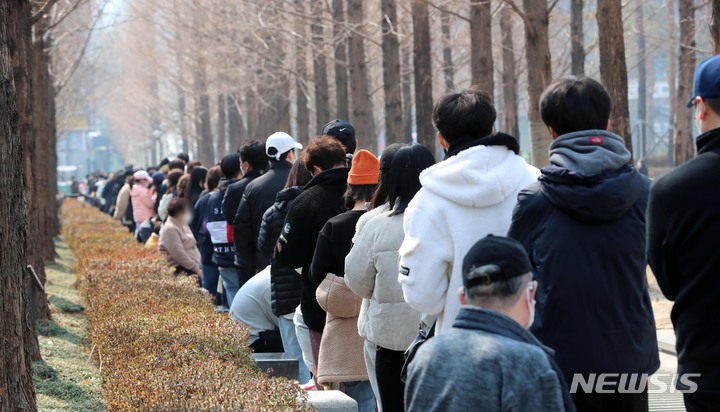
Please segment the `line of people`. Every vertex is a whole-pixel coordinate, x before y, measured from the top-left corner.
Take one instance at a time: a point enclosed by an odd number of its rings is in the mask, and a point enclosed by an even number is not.
[[[558,79],[546,89],[539,104],[542,118],[553,138],[548,165],[539,170],[524,161],[516,138],[495,130],[496,112],[490,96],[475,88],[445,95],[434,104],[433,119],[446,158],[437,164],[430,149],[420,144],[392,144],[379,157],[359,149],[354,127],[343,120],[332,121],[304,148],[285,132],[274,133],[264,142],[250,140],[209,170],[180,158],[162,164],[158,171],[126,172],[127,183],[118,191],[114,213],[144,243],[157,246],[177,272],[195,275],[219,308],[250,327],[250,346],[257,351],[284,351],[300,361],[300,381],[306,390],[331,388],[343,390],[357,401],[360,411],[486,410],[569,411],[648,411],[648,387],[627,393],[620,382],[605,382],[604,391],[581,389],[571,394],[568,385],[578,377],[605,373],[652,374],[660,367],[655,325],[646,279],[646,249],[663,292],[684,305],[673,310],[682,372],[702,371],[696,394],[685,394],[688,410],[717,410],[716,360],[701,357],[715,352],[687,326],[713,304],[698,305],[683,293],[701,294],[695,285],[680,265],[692,254],[683,236],[690,221],[706,211],[684,216],[683,200],[699,196],[682,184],[714,166],[713,134],[720,125],[719,94],[696,85],[694,101],[701,126],[701,158],[659,180],[651,192],[649,180],[634,168],[623,138],[609,131],[612,100],[602,85],[590,77]],[[691,227],[696,232],[720,223],[712,215]],[[646,241],[646,208],[650,197],[649,245]],[[667,198],[676,190],[688,193],[680,200]],[[693,261],[708,276],[715,272]]]

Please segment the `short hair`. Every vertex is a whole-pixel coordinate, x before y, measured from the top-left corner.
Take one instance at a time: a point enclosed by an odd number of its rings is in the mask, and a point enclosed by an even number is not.
[[[186,166],[187,166],[187,170],[186,171],[187,173],[191,173],[194,168],[202,165],[201,161],[197,160],[193,160],[189,162],[188,162]]]
[[[178,183],[180,179],[183,175],[184,173],[181,171],[176,169],[170,171],[167,176],[167,183],[168,189],[172,189],[176,188]]]
[[[257,140],[246,139],[243,143],[239,151],[241,163],[248,162],[253,170],[263,170],[267,168],[268,164],[268,158],[265,152],[265,144]]]
[[[322,171],[331,169],[337,166],[346,164],[346,153],[345,148],[336,138],[325,135],[318,137],[310,142],[303,152],[301,162],[311,173],[317,165]]]
[[[491,96],[474,85],[473,87],[462,91],[446,94],[437,101],[432,112],[432,120],[435,127],[446,141],[450,143],[464,137],[473,137],[480,138],[491,134],[497,117],[496,110]]]
[[[377,187],[377,184],[365,185],[354,185],[348,184],[347,188],[343,196],[344,204],[345,208],[349,210],[353,209],[357,201],[361,201],[370,202],[374,194]]]
[[[170,161],[168,165],[168,169],[171,170],[176,170],[174,169],[180,170],[184,172],[186,164],[185,160],[179,159],[175,159],[171,161]]]
[[[300,186],[305,186],[312,179],[312,175],[307,169],[301,162],[295,162],[291,168],[288,178],[286,182],[285,188]]]
[[[504,280],[493,282],[487,285],[479,285],[471,287],[465,290],[465,296],[469,304],[485,308],[506,309],[512,306],[521,297],[524,290],[523,286],[532,280],[532,273],[523,275]]]
[[[711,110],[711,111],[717,115],[720,115],[720,98],[702,98],[702,99],[706,106],[708,106]]]
[[[166,157],[162,159],[159,166],[161,167],[165,165],[168,165],[170,162],[170,160]]]
[[[422,171],[430,167],[435,164],[435,159],[432,152],[425,146],[421,144],[416,143],[402,148],[395,154],[391,167],[388,189],[388,198],[392,212],[391,216],[403,214],[410,202],[422,186],[419,177]]]
[[[210,168],[207,173],[206,180],[206,187],[209,193],[214,190],[218,187],[219,183],[223,176],[223,171],[222,173],[221,167],[216,165]]]
[[[241,162],[239,153],[230,153],[223,158],[220,165],[222,171],[224,176],[229,179],[232,179],[238,176],[241,172]]]
[[[546,88],[540,99],[539,108],[542,119],[546,126],[550,127],[559,135],[580,131],[597,129],[607,130],[612,104],[611,98],[605,88],[597,81],[591,78],[583,76],[577,77],[570,76],[555,81]]]
[[[189,208],[189,201],[185,198],[179,197],[175,197],[170,200],[167,208],[167,212],[170,217],[175,217],[179,214],[188,210]]]
[[[189,154],[182,152],[177,155],[177,158],[182,160],[186,163],[188,163],[190,160]]]

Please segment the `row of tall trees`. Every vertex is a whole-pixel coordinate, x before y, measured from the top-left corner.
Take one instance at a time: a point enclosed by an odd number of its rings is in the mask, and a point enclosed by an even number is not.
[[[676,110],[691,86],[692,71],[699,48],[695,43],[697,12],[710,25],[711,6],[698,5],[692,0],[605,0],[601,1],[569,0],[383,0],[377,3],[354,0],[319,1],[283,0],[225,2],[220,0],[155,2],[148,0],[127,0],[127,24],[104,37],[106,42],[126,46],[109,61],[120,68],[118,78],[110,77],[99,109],[121,137],[138,143],[125,146],[127,160],[138,160],[142,147],[160,128],[165,136],[182,136],[183,149],[191,151],[208,164],[249,137],[263,138],[276,130],[287,130],[303,141],[318,133],[324,123],[333,118],[346,118],[357,126],[362,146],[370,148],[413,138],[434,147],[435,135],[431,120],[432,103],[444,92],[476,84],[496,99],[500,114],[499,127],[516,135],[529,135],[529,145],[522,148],[534,164],[545,164],[550,137],[536,107],[542,92],[553,79],[570,74],[586,74],[600,78],[613,96],[612,129],[625,137],[628,147],[632,149],[628,73],[634,73],[638,84],[637,120],[644,145],[653,113],[647,102],[651,99],[659,62],[670,71],[669,109],[672,113],[676,163],[680,163],[692,155],[691,126],[688,110]],[[678,30],[677,36],[667,33],[666,21],[657,23],[653,17],[663,14]],[[147,162],[159,161],[160,152]]]

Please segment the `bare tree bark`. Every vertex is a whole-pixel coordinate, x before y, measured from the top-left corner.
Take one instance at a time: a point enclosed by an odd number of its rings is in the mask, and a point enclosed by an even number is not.
[[[310,117],[308,105],[307,88],[305,83],[307,76],[307,64],[306,45],[307,37],[305,20],[302,16],[306,15],[305,0],[295,0],[295,5],[298,15],[294,20],[294,29],[298,37],[295,43],[295,67],[296,73],[295,78],[297,114],[296,119],[298,132],[296,138],[302,141],[308,141]]]
[[[452,42],[450,27],[451,23],[451,15],[444,9],[441,13],[441,27],[443,51],[443,69],[445,81],[445,91],[449,93],[455,89],[454,80],[454,76],[455,72],[453,63]]]
[[[584,42],[583,15],[583,8],[584,0],[571,0],[571,72],[573,75],[580,76],[584,74],[585,57]]]
[[[330,121],[330,112],[329,103],[327,70],[326,57],[321,46],[325,43],[323,26],[320,20],[320,11],[318,10],[311,24],[311,29],[313,41],[316,47],[313,47],[313,74],[314,80],[316,116],[316,127],[318,133],[325,124]],[[306,140],[303,140],[304,136],[299,136],[303,144],[307,143],[310,137],[316,133],[311,133]]]
[[[403,127],[402,92],[400,68],[400,64],[399,45],[397,33],[398,26],[396,6],[395,0],[381,0],[381,25],[383,32],[382,42],[383,56],[383,79],[385,98],[385,107],[386,143],[388,144],[403,141]]]
[[[712,45],[712,54],[715,55],[720,54],[720,0],[712,0],[711,22],[710,26],[710,30]]]
[[[667,65],[668,98],[669,116],[669,122],[672,126],[674,122],[676,106],[677,68],[677,63],[676,42],[677,44],[675,25],[675,0],[668,0],[668,4],[667,8],[668,12],[667,29],[668,34],[667,43],[668,48],[667,53],[668,58]],[[668,151],[671,164],[674,157],[674,150],[670,148]],[[674,132],[671,132],[669,138],[671,140],[667,147],[673,146],[672,141]]]
[[[205,165],[211,165],[215,163],[215,155],[213,145],[209,99],[207,88],[207,69],[205,60],[202,56],[198,56],[194,73],[194,88],[196,104],[195,103],[196,135],[198,139],[198,159]]]
[[[238,150],[242,141],[246,136],[246,132],[244,129],[243,121],[238,108],[240,102],[235,99],[232,95],[228,95],[227,98],[226,106],[228,125],[228,133],[229,151],[232,152]]]
[[[546,0],[523,0],[524,11],[523,15],[525,23],[525,41],[526,59],[528,71],[528,111],[531,145],[531,161],[533,165],[542,166],[548,164],[548,151],[552,139],[546,127],[542,121],[539,110],[539,101],[543,91],[550,83],[552,77],[551,58],[548,33],[549,13]]]
[[[0,332],[4,341],[0,348],[0,412],[31,411],[37,410],[30,363],[27,351],[27,329],[32,327],[27,310],[27,285],[24,267],[26,256],[26,215],[24,209],[24,163],[23,143],[19,121],[22,115],[18,109],[14,73],[18,68],[12,63],[16,60],[22,38],[17,35],[18,28],[23,27],[29,32],[30,9],[27,0],[0,1],[0,156],[3,160],[0,164],[0,190],[3,194],[0,198],[0,290]]]
[[[335,44],[334,56],[335,62],[336,109],[335,112],[335,117],[345,119],[349,118],[348,74],[347,50],[348,44],[343,27],[345,21],[344,0],[332,0],[333,33]]]
[[[409,47],[405,47],[402,51],[402,67],[401,72],[402,92],[404,115],[403,136],[404,142],[412,142],[413,138],[413,131],[414,121],[413,117],[414,109],[412,93],[412,72],[413,70],[410,59],[411,51]]]
[[[432,80],[431,43],[428,4],[423,0],[412,0],[413,39],[413,61],[414,69],[416,130],[417,142],[422,143],[435,153],[436,141],[436,135],[432,120],[433,99],[432,94]]]
[[[218,113],[217,134],[217,155],[218,159],[222,159],[227,153],[227,144],[226,107],[226,103],[227,99],[224,94],[219,94],[217,97],[217,109]]]
[[[638,6],[636,13],[636,24],[639,60],[638,65],[638,91],[637,122],[639,135],[638,140],[639,145],[638,152],[640,158],[645,158],[647,147],[647,134],[648,130],[647,126],[648,118],[648,93],[647,88],[648,84],[647,65],[647,53],[644,20],[644,12],[643,8],[644,2],[640,0]]]
[[[679,165],[691,159],[695,153],[694,143],[692,137],[692,111],[687,109],[684,99],[690,96],[692,92],[694,72],[696,63],[695,21],[694,14],[695,8],[693,0],[678,0],[678,5],[680,24],[680,47],[678,57],[679,78],[677,85],[674,125],[674,165]]]
[[[518,92],[515,57],[514,43],[513,39],[512,10],[506,5],[502,6],[500,18],[500,30],[502,34],[502,72],[503,108],[502,127],[505,132],[519,139],[518,104]]]
[[[491,0],[470,0],[470,28],[471,50],[471,69],[472,83],[478,86],[492,97],[494,94],[494,88],[492,42]]]
[[[348,21],[353,29],[349,39],[349,62],[352,103],[351,122],[364,138],[359,139],[360,146],[365,148],[376,149],[377,145],[372,102],[370,96],[370,90],[368,81],[367,64],[365,56],[364,39],[364,29],[363,0],[348,0],[347,7]]]
[[[605,41],[599,42],[600,56],[600,69],[602,82],[607,89],[613,103],[610,118],[610,129],[624,138],[626,148],[632,153],[632,143],[629,117],[628,96],[628,87],[624,40],[621,0],[606,0],[598,3],[597,14],[598,36]]]

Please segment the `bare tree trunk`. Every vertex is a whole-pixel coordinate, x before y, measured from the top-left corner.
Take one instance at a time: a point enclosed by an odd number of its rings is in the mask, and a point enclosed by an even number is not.
[[[398,27],[396,4],[395,0],[382,0],[381,4],[382,10],[381,25],[383,32],[382,42],[383,56],[383,79],[385,98],[386,143],[388,144],[403,141],[403,126],[402,95],[400,65],[399,45],[397,33]]]
[[[584,0],[571,0],[571,71],[573,75],[579,76],[584,74],[585,57],[584,42],[583,15],[583,8]]]
[[[712,6],[711,19],[710,30],[712,45],[712,54],[715,55],[720,54],[720,0],[712,0]]]
[[[668,97],[669,117],[670,126],[672,127],[674,122],[676,106],[677,68],[676,45],[677,41],[676,37],[675,22],[675,0],[668,0],[668,16],[667,27],[668,35],[667,44],[668,48],[667,53],[668,57],[667,66]],[[674,156],[673,149],[668,150],[670,161],[672,163]],[[673,147],[672,141],[674,132],[670,132],[670,140],[668,147]]]
[[[413,138],[413,131],[414,121],[413,117],[414,109],[412,94],[412,73],[413,69],[410,61],[411,49],[408,47],[402,49],[402,65],[401,74],[404,117],[403,136],[404,142],[412,142]]]
[[[683,101],[685,97],[690,96],[693,85],[693,79],[696,62],[695,47],[696,49],[695,35],[694,0],[679,0],[680,38],[680,47],[678,58],[679,77],[677,86],[674,125],[674,165],[679,165],[691,159],[695,153],[694,143],[692,137],[692,112],[686,108],[686,102]]]
[[[364,45],[364,27],[363,4],[362,0],[348,0],[347,7],[348,21],[353,29],[349,39],[349,65],[352,100],[351,122],[365,139],[359,139],[360,146],[365,148],[376,149],[377,145],[372,104],[369,85]]]
[[[432,74],[430,26],[429,22],[428,3],[423,0],[412,0],[413,39],[413,52],[415,96],[416,130],[417,142],[422,143],[435,153],[436,141],[436,133],[432,121],[433,100],[432,95]]]
[[[552,77],[551,58],[548,33],[549,14],[546,0],[523,0],[525,23],[525,45],[528,74],[528,111],[531,145],[531,162],[538,167],[548,164],[548,151],[552,139],[541,118],[538,105],[543,91],[549,84]]]
[[[186,118],[187,116],[186,101],[185,94],[180,85],[178,84],[177,90],[176,90],[178,102],[178,125],[180,134],[182,138],[182,148],[183,152],[189,154],[190,148],[190,136],[187,130]]]
[[[470,28],[471,50],[471,69],[472,83],[478,86],[492,97],[494,94],[494,87],[492,41],[491,0],[470,0],[471,4],[470,9]]]
[[[349,118],[348,74],[347,48],[348,46],[343,26],[345,22],[344,0],[333,0],[332,5],[333,29],[333,33],[335,44],[334,58],[335,62],[336,109],[335,117],[345,119]]]
[[[254,89],[248,91],[246,98],[248,114],[247,115],[247,138],[253,139],[256,137],[258,130],[258,125],[261,111],[260,111],[257,93]]]
[[[443,68],[445,80],[445,89],[447,93],[451,92],[455,89],[454,80],[454,69],[452,53],[452,42],[450,29],[451,15],[445,9],[441,13],[441,26],[443,50]]]
[[[195,114],[196,120],[196,134],[198,138],[198,159],[205,165],[211,165],[215,163],[215,157],[213,143],[209,102],[209,97],[207,93],[207,69],[204,57],[198,57],[194,74],[194,85],[196,100]]]
[[[226,105],[228,128],[228,140],[230,153],[238,150],[240,145],[246,134],[244,128],[243,121],[237,106],[241,103],[235,99],[232,95],[228,95]]]
[[[217,140],[217,155],[218,159],[224,158],[227,153],[227,144],[226,107],[226,103],[227,99],[224,94],[219,94],[217,97],[217,104],[218,116],[217,131],[218,135]]]
[[[638,50],[640,60],[638,64],[638,100],[637,113],[639,137],[638,140],[639,145],[638,156],[643,159],[646,155],[647,145],[647,132],[648,112],[647,107],[648,95],[647,88],[648,84],[647,67],[647,54],[644,21],[644,13],[643,9],[644,1],[639,0],[636,14]]]
[[[298,36],[295,45],[295,61],[296,70],[295,81],[296,85],[297,125],[298,132],[296,138],[302,141],[308,140],[309,133],[310,115],[308,105],[308,91],[306,86],[307,72],[307,66],[306,43],[307,39],[306,24],[303,16],[307,14],[304,0],[295,0],[295,4],[298,14],[295,18],[295,31]]]
[[[513,39],[512,10],[507,5],[503,5],[500,17],[500,30],[502,34],[502,70],[503,110],[502,127],[505,132],[519,139],[518,104],[518,89],[517,82],[514,43]]]
[[[317,46],[313,48],[313,72],[315,88],[316,126],[318,133],[325,124],[331,120],[330,117],[327,70],[326,57],[320,45],[325,43],[323,26],[319,16],[320,11],[316,11],[317,18],[313,19],[311,26],[311,31],[313,35],[313,43]],[[307,143],[315,133],[311,133],[306,140],[302,140],[305,136],[299,136],[303,144]]]
[[[24,40],[17,35],[18,27],[24,27],[29,36],[29,25],[25,27],[29,17],[29,3],[24,0],[0,1],[0,156],[3,160],[0,164],[0,192],[0,257],[0,334],[4,338],[0,350],[0,412],[35,411],[36,407],[30,362],[27,351],[27,329],[32,327],[27,310],[27,285],[24,267],[26,256],[26,215],[24,211],[24,153],[19,120],[22,115],[18,109],[14,73],[19,68],[13,64],[21,46],[16,43]]]
[[[610,129],[624,138],[626,147],[632,154],[632,143],[629,116],[627,74],[624,41],[621,0],[606,0],[599,3],[596,16],[598,25],[598,37],[606,40],[599,42],[600,56],[600,69],[602,82],[607,89],[613,103],[610,118]]]

